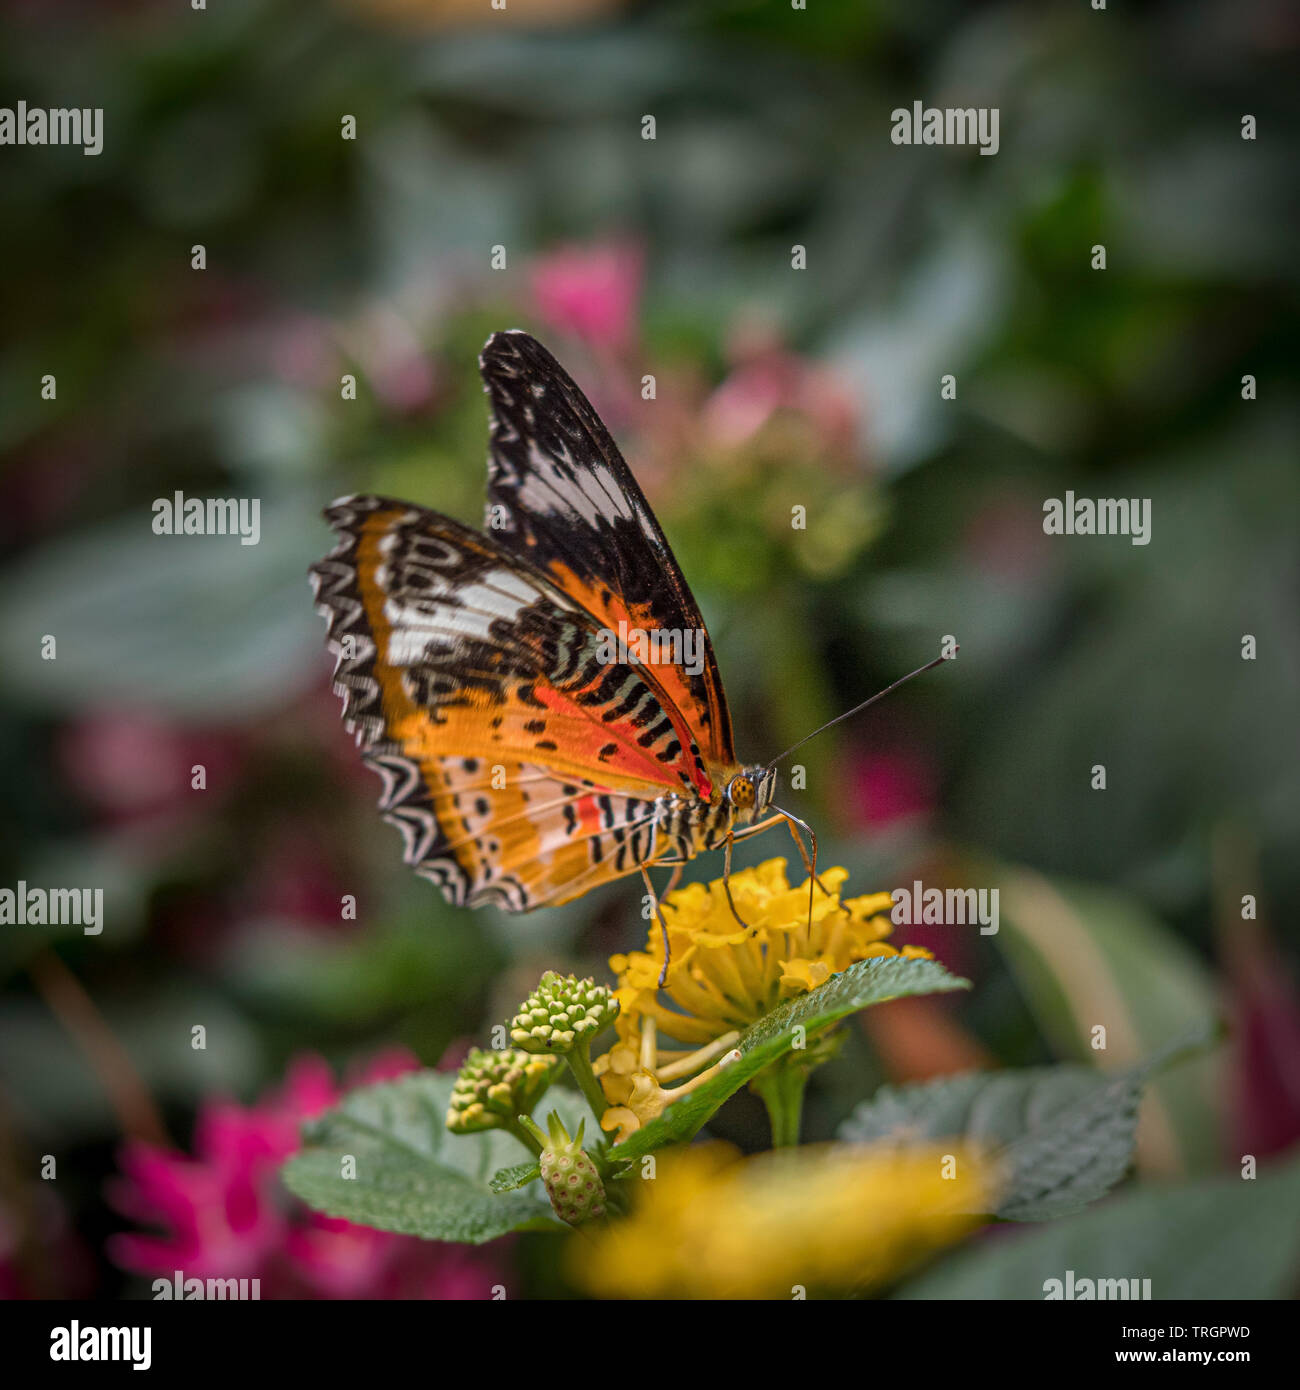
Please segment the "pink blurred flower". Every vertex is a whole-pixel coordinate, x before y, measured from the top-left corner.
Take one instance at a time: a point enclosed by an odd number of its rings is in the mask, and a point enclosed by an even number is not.
[[[339,371],[339,357],[332,326],[328,321],[315,315],[290,313],[270,325],[266,331],[265,353],[270,369],[285,381],[304,390],[323,390],[327,385],[336,388]]]
[[[406,1048],[399,1045],[393,1045],[373,1054],[363,1062],[349,1067],[345,1077],[344,1090],[395,1080],[419,1068],[418,1059]]]
[[[721,447],[735,448],[746,443],[763,428],[777,411],[786,410],[805,415],[827,447],[843,453],[852,449],[856,433],[857,409],[847,389],[826,369],[785,349],[771,334],[746,334],[736,347],[736,364],[705,404],[703,414],[706,433]]]
[[[565,246],[537,258],[532,269],[532,290],[539,314],[556,330],[578,337],[593,347],[617,352],[626,348],[634,341],[642,280],[643,256],[640,249],[628,243],[614,242],[587,246]]]
[[[433,405],[438,383],[435,368],[416,331],[406,319],[386,304],[374,304],[369,307],[358,321],[345,327],[343,336],[364,367],[369,387],[384,406],[399,414],[415,414]]]
[[[1228,1140],[1233,1159],[1247,1153],[1262,1156],[1284,1152],[1300,1139],[1300,990],[1263,922],[1234,922],[1230,938],[1225,931],[1222,952],[1230,984],[1231,1032],[1230,1062],[1227,1076],[1229,1097]]]
[[[208,794],[229,783],[241,763],[239,740],[235,735],[213,730],[189,731],[141,710],[103,709],[82,716],[61,730],[56,753],[66,778],[84,800],[112,822],[133,821],[195,805],[191,783],[193,766],[200,764],[205,768]]]
[[[257,847],[244,890],[255,919],[272,918],[302,926],[348,929],[356,925],[341,915],[346,886],[336,869],[337,861],[329,846],[331,841],[325,828],[319,830],[308,820],[279,822],[269,829]]]
[[[443,1072],[458,1071],[466,1060],[471,1050],[476,1044],[476,1039],[471,1035],[461,1035],[450,1042],[444,1050],[437,1063],[436,1070]]]
[[[854,822],[875,831],[899,820],[928,814],[933,805],[933,774],[929,765],[910,752],[900,749],[854,754],[849,763],[846,805]]]
[[[110,1186],[109,1199],[128,1219],[162,1229],[162,1234],[123,1233],[109,1239],[108,1253],[115,1262],[134,1273],[171,1278],[177,1269],[187,1278],[260,1278],[262,1297],[454,1299],[484,1297],[502,1274],[496,1259],[479,1252],[374,1230],[310,1211],[288,1198],[278,1180],[278,1166],[299,1148],[299,1125],[334,1104],[342,1093],[324,1059],[308,1054],[290,1064],[283,1086],[251,1107],[222,1099],[204,1103],[196,1124],[192,1156],[132,1142],[121,1155],[122,1176]],[[401,1049],[389,1049],[349,1076],[351,1086],[390,1079],[419,1068],[415,1057]]]

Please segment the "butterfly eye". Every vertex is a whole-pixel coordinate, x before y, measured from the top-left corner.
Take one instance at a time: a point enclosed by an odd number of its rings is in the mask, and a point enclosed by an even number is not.
[[[738,776],[731,781],[729,788],[730,798],[733,804],[741,808],[748,808],[754,804],[755,794],[753,781],[746,777]]]

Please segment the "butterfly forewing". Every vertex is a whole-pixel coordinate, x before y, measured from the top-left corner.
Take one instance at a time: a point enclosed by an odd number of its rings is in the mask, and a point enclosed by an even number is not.
[[[686,716],[710,775],[734,763],[730,718],[712,647],[698,608],[655,517],[615,443],[587,399],[554,357],[529,334],[513,331],[492,335],[479,360],[491,407],[487,524],[490,531],[551,575],[564,592],[574,596],[610,630],[696,634],[703,660],[697,673],[660,652],[672,652],[669,643],[657,648],[651,666],[665,697]]]

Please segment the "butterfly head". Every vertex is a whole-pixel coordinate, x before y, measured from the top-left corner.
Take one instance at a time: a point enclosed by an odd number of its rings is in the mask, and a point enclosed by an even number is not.
[[[727,801],[734,809],[740,822],[744,824],[758,819],[771,803],[776,787],[776,769],[761,765],[744,766],[727,783],[725,793]]]

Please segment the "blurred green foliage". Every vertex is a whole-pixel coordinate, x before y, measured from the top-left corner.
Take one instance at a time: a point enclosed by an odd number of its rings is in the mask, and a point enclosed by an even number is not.
[[[1036,873],[1069,882],[1070,919],[1144,1051],[1214,1004],[1235,940],[1221,906],[1253,893],[1294,972],[1300,802],[1295,785],[1297,490],[1296,30],[1277,0],[1116,7],[874,3],[597,5],[576,25],[500,27],[460,6],[234,0],[199,11],[150,4],[19,6],[0,29],[0,88],[33,104],[104,107],[105,150],[3,149],[0,541],[4,554],[0,880],[102,882],[111,924],[102,937],[55,940],[185,1140],[197,1098],[222,1086],[249,1098],[300,1049],[342,1058],[402,1040],[428,1061],[508,1014],[545,966],[595,968],[645,929],[621,888],[521,922],[455,912],[406,871],[338,722],[304,570],[329,545],[319,508],[340,492],[381,490],[478,521],[487,425],[474,358],[488,331],[518,325],[539,334],[596,398],[648,493],[711,625],[744,757],[773,751],[931,656],[944,633],[961,641],[958,663],[802,751],[808,786],[785,794],[861,892],[910,880],[924,866],[979,863],[1006,885]],[[49,1144],[80,1162],[75,1221],[99,1233],[115,1117],[26,969],[50,933],[0,941],[0,1146],[23,1170]],[[977,988],[951,1014],[993,1060],[1014,1065],[1085,1054],[1089,1010],[1052,971],[1050,921],[1020,919],[974,946]],[[538,269],[557,246],[636,245],[645,268],[633,340],[612,356],[547,321],[535,295]],[[1164,1171],[1209,1171],[1231,1147],[1223,1114],[1225,1075],[1209,1065],[1165,1101],[1178,1137]],[[999,154],[890,144],[889,110],[915,101],[1000,107]],[[174,492],[262,499],[261,544],[154,536],[150,505]],[[1152,498],[1152,544],[1042,535],[1042,502],[1065,494]],[[809,1101],[823,1134],[890,1068],[857,1038]],[[776,406],[747,434],[720,430],[717,413],[754,363],[780,364]],[[914,773],[904,805],[871,788],[881,753]],[[738,1097],[721,1128],[744,1144],[763,1132],[756,1105]],[[189,1052],[188,1018],[209,1020],[209,1053]],[[741,863],[790,850],[774,839],[747,848]],[[94,1249],[101,1292],[124,1287]],[[657,374],[657,400],[639,400],[641,374]]]

